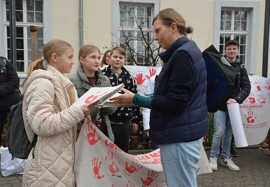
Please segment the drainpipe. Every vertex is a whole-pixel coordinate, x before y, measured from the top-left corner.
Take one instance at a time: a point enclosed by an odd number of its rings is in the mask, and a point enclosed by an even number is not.
[[[270,31],[269,33],[270,23],[270,2],[269,0],[265,0],[265,16],[264,31],[264,35],[263,52],[263,58],[262,75],[263,77],[267,77],[268,71],[268,59],[269,43],[269,39]]]
[[[13,65],[16,71],[17,67],[16,62],[16,1],[14,0],[10,0],[10,8],[9,6],[10,12],[10,37],[11,35],[10,43],[11,55],[11,59],[10,59],[13,64]]]
[[[83,46],[84,36],[83,30],[84,32],[83,25],[83,0],[79,0],[79,44],[81,48]]]

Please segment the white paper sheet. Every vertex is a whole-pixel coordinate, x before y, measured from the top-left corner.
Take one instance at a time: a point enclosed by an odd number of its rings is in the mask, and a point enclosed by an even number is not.
[[[245,134],[243,125],[240,112],[240,108],[238,103],[235,103],[231,104],[227,104],[227,106],[231,123],[233,133],[236,147],[247,147],[248,145],[247,139]]]

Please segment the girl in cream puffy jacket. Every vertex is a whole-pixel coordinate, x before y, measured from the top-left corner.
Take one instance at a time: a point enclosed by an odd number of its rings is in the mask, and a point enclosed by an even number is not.
[[[61,40],[52,40],[44,46],[43,51],[44,57],[48,64],[45,70],[36,70],[31,73],[24,85],[23,90],[24,97],[23,100],[23,113],[24,123],[27,135],[30,141],[33,141],[34,134],[38,134],[37,142],[28,157],[24,172],[23,181],[23,187],[75,187],[75,175],[74,171],[75,157],[75,146],[77,125],[90,113],[86,106],[79,106],[74,104],[77,94],[73,84],[62,74],[69,73],[73,64],[73,50],[70,44]]]

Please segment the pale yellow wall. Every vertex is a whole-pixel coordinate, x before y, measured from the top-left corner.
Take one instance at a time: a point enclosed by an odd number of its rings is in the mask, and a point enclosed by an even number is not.
[[[111,48],[112,44],[112,1],[110,0],[84,0],[84,34],[85,32],[84,39],[84,43],[87,44],[91,44],[95,45],[101,49],[102,53],[107,49],[105,48]]]
[[[79,15],[78,11],[79,7],[79,0],[51,0],[50,6],[51,16],[50,24],[51,34],[51,39],[62,39],[68,42],[72,45],[75,50],[75,61],[77,64],[77,57],[79,46]],[[74,67],[73,70],[75,69]]]
[[[193,34],[189,35],[197,44],[201,50],[206,48],[207,47],[213,42],[214,38],[214,28],[213,24],[214,20],[214,0],[180,0],[182,1],[176,0],[161,0],[161,9],[169,8],[173,8],[177,10],[184,18],[187,26],[192,26],[194,30]]]
[[[260,9],[259,14],[260,12],[260,17],[258,21],[259,21],[259,32],[257,33],[258,35],[258,45],[256,49],[257,49],[257,55],[256,64],[257,66],[255,74],[261,76],[262,76],[262,68],[263,56],[263,52],[264,30],[264,25],[265,7],[265,1],[263,0],[261,1],[260,2]],[[268,62],[268,78],[270,75],[270,69],[269,65],[270,65]]]

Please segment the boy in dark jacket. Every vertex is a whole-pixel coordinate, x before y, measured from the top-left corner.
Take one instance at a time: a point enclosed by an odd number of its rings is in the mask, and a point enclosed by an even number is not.
[[[210,165],[213,170],[217,170],[217,158],[220,152],[220,144],[222,139],[222,151],[221,155],[223,164],[232,170],[241,170],[230,158],[231,150],[232,130],[228,112],[227,108],[227,104],[237,103],[241,104],[248,96],[250,92],[251,87],[247,71],[240,62],[238,55],[239,51],[239,44],[236,40],[231,40],[226,43],[225,48],[225,57],[230,64],[239,72],[239,76],[235,82],[234,91],[229,99],[224,103],[218,107],[218,111],[214,115],[214,131],[211,148],[210,157]]]
[[[109,116],[115,138],[115,142],[114,143],[124,151],[128,152],[129,139],[130,135],[130,126],[132,125],[133,129],[138,129],[138,125],[139,107],[119,107],[114,113]],[[122,83],[124,84],[124,88],[133,92],[133,93],[137,93],[137,86],[134,80],[128,71],[123,66],[125,62],[126,58],[126,54],[124,49],[120,47],[117,47],[112,49],[111,53],[110,66],[106,67],[103,72],[109,79],[112,85],[112,86],[116,86]]]
[[[10,62],[8,62],[6,58],[0,56],[0,146],[1,144],[1,137],[5,119],[6,116],[10,106],[17,103],[19,100],[19,79],[17,74],[13,66]]]

